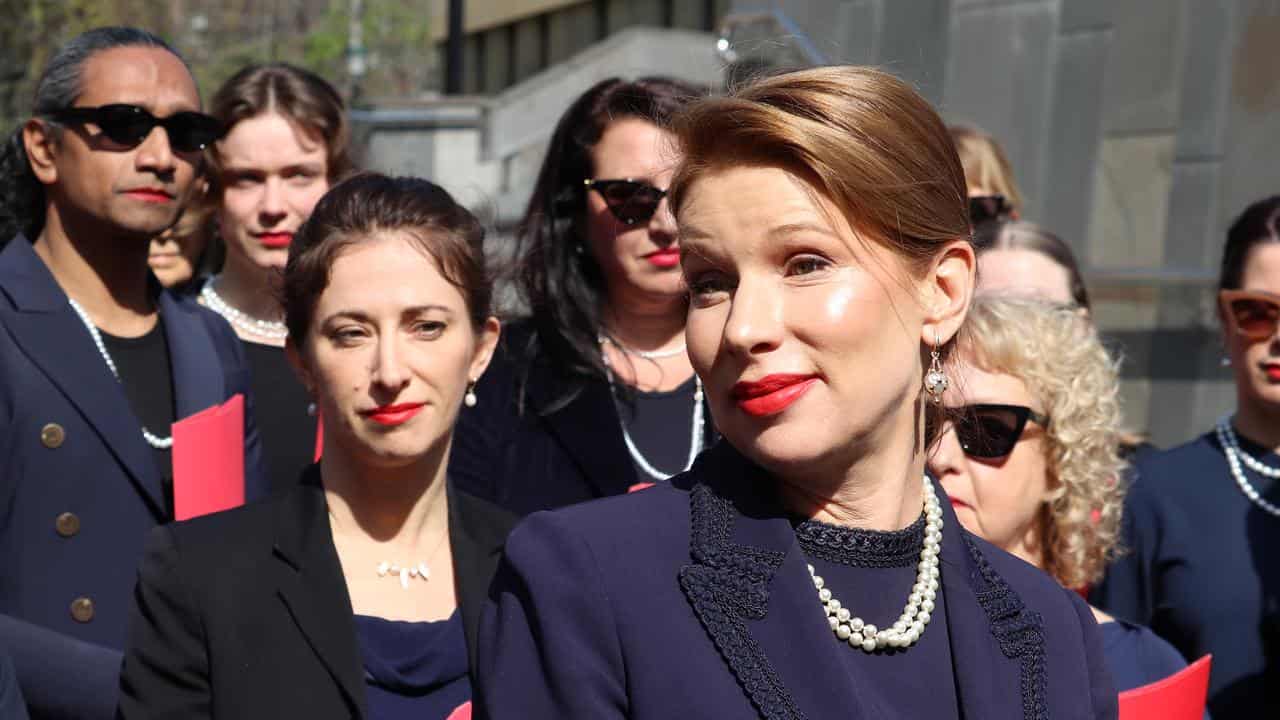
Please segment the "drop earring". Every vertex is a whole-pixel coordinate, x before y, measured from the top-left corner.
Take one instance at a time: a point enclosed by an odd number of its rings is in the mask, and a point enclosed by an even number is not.
[[[940,359],[940,338],[935,330],[935,340],[931,355],[931,363],[924,379],[924,389],[935,403],[940,403],[943,395],[949,385],[949,381],[943,370]]]
[[[476,382],[473,380],[468,383],[466,392],[464,396],[464,405],[467,407],[475,407],[478,403],[478,399],[475,392],[475,388]]]

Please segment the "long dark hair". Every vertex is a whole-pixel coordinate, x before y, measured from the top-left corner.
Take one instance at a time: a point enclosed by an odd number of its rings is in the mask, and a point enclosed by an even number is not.
[[[974,246],[979,255],[991,250],[1025,250],[1039,253],[1064,269],[1068,275],[1071,295],[1075,305],[1091,311],[1090,298],[1078,263],[1069,245],[1055,234],[1033,223],[1014,220],[990,220],[975,227]]]
[[[571,104],[556,126],[528,206],[518,229],[514,285],[530,313],[535,332],[524,352],[530,363],[546,363],[570,378],[584,379],[604,376],[606,371],[599,352],[598,335],[601,331],[601,305],[605,290],[604,279],[594,259],[585,251],[579,223],[585,211],[586,195],[582,180],[593,177],[592,150],[612,121],[635,117],[665,128],[680,107],[690,100],[706,93],[705,89],[671,78],[649,77],[631,81],[613,78],[597,83]],[[570,399],[576,391],[573,387],[556,405]]]
[[[166,50],[185,63],[180,54],[158,36],[144,30],[130,27],[101,27],[84,32],[65,44],[49,61],[36,87],[32,105],[32,117],[45,117],[74,105],[83,92],[83,70],[88,60],[98,52],[123,47],[151,47]],[[0,146],[0,246],[20,232],[32,241],[44,229],[45,190],[31,170],[23,142],[23,125],[19,124]]]
[[[1218,289],[1239,289],[1250,252],[1255,246],[1269,242],[1280,242],[1280,195],[1274,195],[1252,204],[1241,213],[1229,228],[1221,262]]]

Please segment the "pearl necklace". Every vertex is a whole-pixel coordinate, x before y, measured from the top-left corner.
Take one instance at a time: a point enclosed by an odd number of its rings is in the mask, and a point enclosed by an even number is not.
[[[430,571],[425,561],[411,567],[402,567],[394,563],[383,561],[375,568],[379,577],[385,577],[390,573],[398,577],[402,590],[409,590],[409,578],[419,578],[425,581],[429,579]]]
[[[649,360],[663,359],[678,356],[685,353],[687,348],[687,343],[681,343],[678,347],[670,349],[662,350],[644,351],[631,348],[611,339],[602,336],[598,336],[598,340],[602,345],[606,343],[610,344],[626,354]]]
[[[115,378],[120,381],[118,370],[113,360],[106,349],[100,332],[89,317],[87,313],[74,299],[68,298],[69,303],[87,329],[100,355]],[[171,448],[173,444],[173,436],[161,437],[152,433],[143,426],[141,430],[145,441],[152,447],[159,450],[166,450]]]
[[[602,353],[611,396],[617,411],[625,445],[631,458],[645,474],[658,481],[666,481],[675,474],[686,471],[691,467],[698,454],[702,451],[705,437],[704,398],[703,386],[700,377],[695,374],[695,389],[691,425],[690,449],[687,460],[683,468],[676,473],[666,473],[653,466],[643,455],[631,437],[622,416],[623,410],[617,400],[613,375],[606,356]]]
[[[855,616],[836,599],[821,576],[817,575],[812,564],[807,565],[830,626],[838,640],[869,653],[888,648],[908,648],[918,641],[931,619],[939,584],[939,556],[941,542],[942,510],[930,479],[926,475],[923,480],[925,524],[924,542],[917,569],[917,579],[901,616],[890,628],[881,630]]]
[[[416,578],[425,581],[430,580],[430,570],[428,565],[424,560],[412,565],[404,566],[385,560],[376,565],[376,571],[379,577],[385,577],[389,575],[397,577],[403,590],[409,590],[410,578]],[[431,560],[448,538],[448,529],[426,557]]]
[[[1250,468],[1262,475],[1273,479],[1280,478],[1280,469],[1270,467],[1240,449],[1237,438],[1228,417],[1224,416],[1216,424],[1216,433],[1225,455],[1231,473],[1235,481],[1245,496],[1258,507],[1272,516],[1280,517],[1280,508],[1266,500],[1247,479],[1241,466],[1241,461]]]
[[[216,291],[214,287],[216,276],[210,276],[204,283],[200,292],[200,297],[209,308],[220,315],[236,328],[252,335],[274,340],[283,340],[289,335],[285,322],[265,320],[253,317],[235,308],[225,301]]]

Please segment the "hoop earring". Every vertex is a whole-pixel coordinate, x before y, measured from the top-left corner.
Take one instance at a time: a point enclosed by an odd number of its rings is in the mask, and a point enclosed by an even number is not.
[[[949,380],[942,368],[940,360],[940,338],[935,330],[935,339],[934,346],[931,352],[931,361],[929,369],[924,378],[924,389],[935,403],[940,403],[943,395],[949,385]]]
[[[478,403],[478,399],[475,392],[476,381],[473,380],[468,382],[468,386],[464,398],[464,405],[467,407],[475,407]]]

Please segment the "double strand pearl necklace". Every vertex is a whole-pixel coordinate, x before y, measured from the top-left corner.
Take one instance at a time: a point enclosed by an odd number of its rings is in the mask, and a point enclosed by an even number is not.
[[[94,343],[100,355],[115,378],[120,381],[118,370],[113,360],[106,349],[100,332],[89,317],[87,313],[74,299],[68,298],[69,303],[89,332]],[[173,436],[165,437],[157,436],[142,426],[141,430],[145,441],[153,448],[160,450],[166,450],[171,448],[173,444]]]
[[[695,388],[691,424],[689,452],[685,466],[676,473],[666,473],[653,466],[643,455],[631,437],[622,416],[623,410],[617,400],[613,373],[609,365],[607,357],[602,348],[601,356],[604,363],[611,396],[617,411],[625,445],[631,458],[645,474],[657,481],[665,481],[679,472],[687,471],[703,448],[705,432],[704,403],[704,394],[701,379],[695,374]],[[601,343],[606,341],[601,337]]]
[[[838,640],[869,653],[888,648],[908,648],[918,641],[931,619],[939,584],[939,555],[943,522],[941,508],[931,481],[927,475],[923,478],[925,526],[924,541],[917,569],[917,578],[902,615],[891,627],[882,630],[854,615],[835,598],[821,576],[817,575],[812,564],[808,564],[808,569],[829,623]]]
[[[210,276],[204,283],[200,292],[200,297],[209,308],[220,315],[236,328],[250,335],[273,340],[283,340],[289,335],[285,322],[259,319],[248,315],[227,303],[216,291],[214,287],[217,276]]]
[[[1267,465],[1245,452],[1239,447],[1238,440],[1227,416],[1222,416],[1216,426],[1216,432],[1219,442],[1223,449],[1231,473],[1235,481],[1245,496],[1260,509],[1275,517],[1280,517],[1280,508],[1266,500],[1247,479],[1241,466],[1241,462],[1259,474],[1274,479],[1280,479],[1280,470]]]

